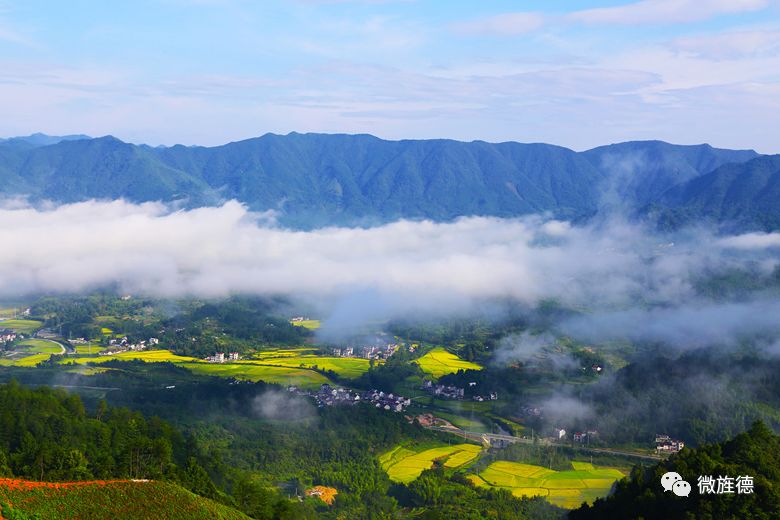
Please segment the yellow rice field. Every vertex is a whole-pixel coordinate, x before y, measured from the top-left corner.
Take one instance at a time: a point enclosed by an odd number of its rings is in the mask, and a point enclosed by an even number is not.
[[[502,488],[510,491],[516,496],[544,496],[552,503],[561,507],[572,509],[577,507],[583,502],[592,503],[596,498],[606,496],[615,482],[625,476],[622,472],[614,468],[598,468],[589,463],[579,462],[572,462],[573,470],[557,471],[539,466],[507,461],[496,461],[478,475],[470,475],[469,479],[477,486]]]
[[[484,367],[475,363],[464,360],[438,346],[415,361],[424,372],[435,378],[438,378],[444,375],[457,372],[459,370],[480,370]]]
[[[448,468],[458,468],[477,458],[482,448],[473,444],[459,444],[455,445],[433,448],[417,452],[405,447],[397,447],[379,457],[380,464],[393,482],[408,483],[414,481],[425,470],[431,468],[436,460],[443,461],[444,466]]]

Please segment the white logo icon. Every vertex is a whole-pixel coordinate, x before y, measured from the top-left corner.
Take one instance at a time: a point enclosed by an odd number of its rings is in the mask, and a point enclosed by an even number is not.
[[[665,491],[671,491],[675,482],[682,481],[682,476],[675,472],[666,472],[661,478],[661,484]]]
[[[661,484],[665,491],[672,491],[675,495],[683,497],[689,496],[691,489],[691,485],[682,479],[681,475],[675,472],[666,472],[661,478]]]
[[[691,489],[691,485],[687,482],[683,480],[678,480],[680,481],[675,482],[673,486],[672,490],[674,494],[681,497],[686,497],[690,495]]]

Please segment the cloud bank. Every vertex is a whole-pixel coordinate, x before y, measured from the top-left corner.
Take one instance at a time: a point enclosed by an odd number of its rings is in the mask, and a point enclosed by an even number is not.
[[[660,238],[640,226],[619,221],[603,222],[581,227],[537,216],[512,219],[469,217],[447,223],[400,221],[373,228],[326,228],[308,232],[288,230],[273,225],[266,214],[253,213],[237,202],[189,210],[176,210],[163,204],[92,201],[38,209],[18,202],[0,205],[0,295],[46,292],[77,292],[115,283],[126,292],[165,297],[192,295],[215,298],[232,294],[287,294],[317,297],[341,297],[362,292],[401,307],[440,305],[449,308],[475,299],[510,298],[532,305],[549,298],[574,306],[626,306],[640,298],[645,302],[685,302],[693,298],[692,278],[702,272],[746,266],[769,273],[778,265],[777,235],[748,235],[724,238],[692,229],[672,244],[668,237]]]

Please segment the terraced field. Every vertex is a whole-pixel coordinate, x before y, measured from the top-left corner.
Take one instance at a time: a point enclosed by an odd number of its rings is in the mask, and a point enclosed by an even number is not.
[[[480,370],[484,367],[475,363],[464,360],[441,347],[437,347],[427,353],[415,361],[425,373],[430,375],[436,379],[444,375],[457,372],[459,370]]]
[[[399,446],[379,457],[380,464],[393,482],[408,483],[417,479],[424,470],[431,468],[436,460],[441,460],[445,468],[458,468],[476,459],[481,451],[482,447],[472,444],[460,444],[456,445],[437,447],[417,452],[404,446]]]
[[[616,468],[598,468],[589,463],[581,462],[572,462],[573,470],[557,471],[538,466],[508,461],[496,461],[477,475],[469,475],[469,479],[477,486],[502,488],[508,490],[516,496],[544,496],[552,503],[561,507],[572,509],[577,507],[583,502],[592,503],[596,498],[607,496],[614,482],[626,476]]]

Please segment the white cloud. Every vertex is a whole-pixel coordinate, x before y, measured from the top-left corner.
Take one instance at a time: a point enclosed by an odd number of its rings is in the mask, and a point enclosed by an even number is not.
[[[457,33],[464,34],[494,34],[508,36],[523,34],[536,30],[542,27],[545,21],[544,17],[541,13],[523,12],[509,13],[462,22],[457,23],[452,25],[452,29]]]
[[[728,248],[747,250],[757,250],[773,248],[780,248],[780,233],[764,233],[757,232],[753,233],[748,233],[724,238],[719,241],[721,246]]]
[[[701,35],[678,38],[670,43],[670,48],[676,51],[686,53],[694,57],[716,61],[733,60],[743,60],[747,58],[770,56],[777,56],[780,52],[780,30],[748,30],[732,31],[708,35]]]
[[[639,227],[618,222],[599,226],[575,227],[537,217],[517,219],[465,218],[449,223],[401,221],[373,228],[329,228],[306,232],[270,227],[238,203],[176,212],[162,205],[91,201],[41,210],[17,204],[0,207],[0,243],[12,245],[0,250],[0,291],[76,291],[116,282],[129,291],[171,296],[189,294],[220,296],[236,292],[267,294],[335,295],[366,290],[389,295],[403,294],[419,300],[512,297],[532,304],[548,297],[576,305],[621,305],[641,294],[645,300],[680,301],[690,296],[690,274],[738,260],[721,258],[722,247],[709,235],[703,233],[695,243],[659,249],[656,238]]]
[[[769,7],[770,0],[644,0],[637,2],[619,6],[582,10],[571,13],[566,16],[568,20],[590,24],[634,25],[685,23],[706,20],[720,15],[759,11]]]

